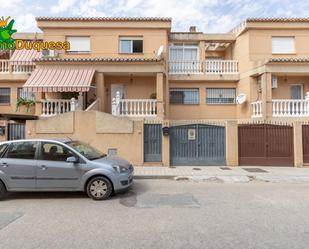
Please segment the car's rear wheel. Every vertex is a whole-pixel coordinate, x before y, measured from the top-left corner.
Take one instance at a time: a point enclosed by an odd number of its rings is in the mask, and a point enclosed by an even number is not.
[[[112,186],[111,182],[106,178],[102,176],[97,176],[90,180],[87,185],[87,192],[88,196],[94,200],[104,200],[108,198],[111,194],[113,189]]]
[[[7,193],[7,191],[5,185],[4,186],[3,182],[0,181],[0,200],[4,199],[6,197]]]

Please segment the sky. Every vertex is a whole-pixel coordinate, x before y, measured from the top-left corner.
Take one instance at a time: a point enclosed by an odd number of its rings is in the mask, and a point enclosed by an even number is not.
[[[15,21],[15,28],[20,32],[40,31],[36,27],[35,16],[87,17],[105,16],[112,17],[130,17],[134,16],[151,17],[172,17],[172,31],[188,31],[190,26],[197,26],[197,30],[203,32],[220,33],[227,32],[246,18],[249,17],[309,17],[309,0],[204,0],[52,0],[0,0],[1,17],[11,16]]]

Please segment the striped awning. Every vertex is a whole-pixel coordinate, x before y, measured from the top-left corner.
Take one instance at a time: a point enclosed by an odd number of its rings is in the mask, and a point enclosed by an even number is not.
[[[34,71],[24,85],[23,88],[29,91],[34,92],[85,92],[89,91],[90,87],[95,71],[95,69],[70,67],[71,68],[52,67],[43,67],[35,69]]]
[[[41,58],[41,52],[39,52],[36,50],[33,49],[29,50],[23,49],[21,50],[15,50],[13,54],[9,60],[11,64],[20,64],[24,63],[30,65],[28,64],[32,64],[34,65],[33,59],[37,59]]]

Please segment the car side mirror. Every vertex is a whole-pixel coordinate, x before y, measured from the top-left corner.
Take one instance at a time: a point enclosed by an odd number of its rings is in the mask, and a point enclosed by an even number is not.
[[[67,163],[77,163],[78,161],[78,159],[76,157],[72,156],[73,157],[68,157],[66,160]]]

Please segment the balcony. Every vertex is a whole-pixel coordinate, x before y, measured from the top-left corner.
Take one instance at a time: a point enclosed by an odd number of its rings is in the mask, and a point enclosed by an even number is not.
[[[272,117],[309,117],[309,99],[275,99],[271,101],[271,107]],[[252,112],[252,118],[259,118],[263,116],[262,107],[262,101],[251,102]]]
[[[234,74],[238,74],[238,61],[232,60],[208,60],[204,61],[169,61],[169,73],[172,74],[200,74],[219,75]]]
[[[113,100],[112,105],[112,115],[116,116],[129,117],[155,117],[157,114],[157,105],[156,107],[157,100],[155,99],[120,99],[118,94]]]
[[[43,100],[41,101],[42,105],[42,109],[41,116],[44,117],[50,117],[54,116],[68,112],[77,110],[78,108],[78,102],[77,100],[73,98],[74,99],[55,99]]]
[[[0,60],[0,74],[27,74],[33,72],[35,68],[35,66],[32,62],[26,61],[18,61],[4,60]]]

